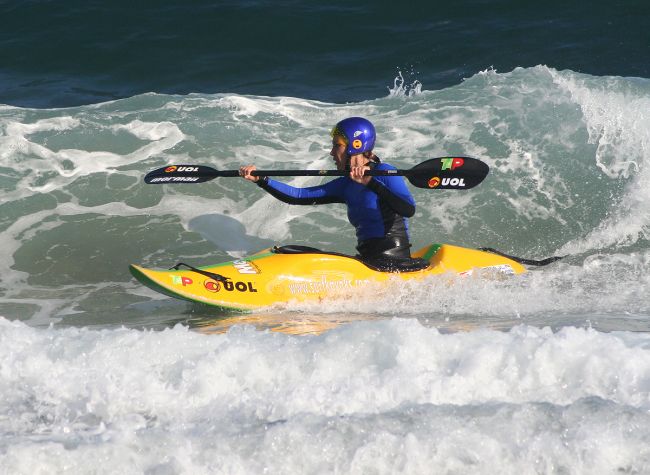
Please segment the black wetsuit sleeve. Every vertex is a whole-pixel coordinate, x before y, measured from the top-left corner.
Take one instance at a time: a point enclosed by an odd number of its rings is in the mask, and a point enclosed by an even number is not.
[[[395,194],[380,182],[374,178],[372,178],[366,187],[375,193],[398,214],[404,217],[411,218],[415,213],[415,206],[402,198]]]

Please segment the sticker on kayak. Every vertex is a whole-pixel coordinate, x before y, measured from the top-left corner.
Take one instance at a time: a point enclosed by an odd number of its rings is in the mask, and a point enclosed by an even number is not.
[[[211,280],[205,280],[204,285],[205,289],[209,291],[214,293],[218,292],[222,289],[228,292],[236,291],[239,292],[247,292],[256,293],[257,291],[252,282],[244,282],[240,281],[236,282],[228,281],[221,283]]]
[[[171,275],[172,283],[175,285],[181,285],[185,287],[185,286],[193,284],[193,280],[187,276],[183,276],[173,275],[172,277]]]
[[[207,280],[205,281],[204,282],[204,288],[209,291],[212,292],[219,292],[221,285],[219,282],[211,280]]]
[[[358,287],[363,287],[369,284],[371,282],[366,279],[362,279],[350,280],[346,279],[334,281],[329,281],[323,277],[321,281],[294,282],[289,284],[289,292],[294,295],[299,294],[315,294],[341,291]]]
[[[494,271],[506,275],[514,275],[515,273],[514,269],[510,265],[506,264],[499,265],[489,266],[478,268],[479,271]],[[476,269],[472,269],[465,272],[458,273],[461,276],[468,276],[473,274]]]
[[[233,265],[237,271],[241,274],[259,274],[261,273],[258,267],[249,261],[241,260],[236,260],[238,261],[233,261]]]

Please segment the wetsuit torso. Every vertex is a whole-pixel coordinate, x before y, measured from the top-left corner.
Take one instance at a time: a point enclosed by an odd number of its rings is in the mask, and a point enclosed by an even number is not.
[[[319,186],[298,188],[270,179],[259,179],[257,184],[279,200],[291,204],[308,205],[334,203],[346,203],[348,210],[348,219],[355,228],[358,241],[357,249],[362,258],[389,257],[406,258],[410,257],[410,247],[407,218],[413,216],[415,209],[415,202],[402,177],[398,176],[374,176],[366,187],[347,177],[341,177]],[[391,165],[372,162],[370,167],[380,170],[396,169]]]

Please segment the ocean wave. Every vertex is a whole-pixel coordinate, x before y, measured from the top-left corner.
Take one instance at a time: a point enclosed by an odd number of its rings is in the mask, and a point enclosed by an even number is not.
[[[503,73],[487,69],[452,87],[433,91],[397,84],[387,96],[357,103],[331,104],[301,98],[248,96],[228,94],[178,96],[147,94],[90,106],[49,110],[6,107],[0,110],[0,184],[5,199],[0,206],[1,256],[10,269],[0,276],[5,313],[44,324],[59,315],[86,314],[108,295],[115,295],[115,306],[133,301],[135,289],[125,268],[132,262],[168,267],[182,257],[206,264],[256,251],[270,243],[299,243],[354,253],[354,235],[339,206],[290,207],[236,179],[219,179],[203,185],[147,186],[140,181],[147,171],[171,163],[198,163],[229,170],[251,162],[262,168],[331,168],[327,136],[332,123],[347,115],[369,116],[378,128],[377,154],[403,169],[435,156],[473,155],[490,164],[491,173],[483,184],[468,192],[413,190],[419,207],[410,225],[415,249],[436,241],[474,247],[493,247],[512,254],[536,258],[553,254],[570,255],[572,278],[559,277],[578,291],[567,294],[566,306],[594,312],[594,298],[610,285],[613,274],[642,294],[647,284],[636,269],[644,270],[650,220],[646,179],[649,140],[645,105],[650,95],[650,81],[617,77],[597,77],[540,66]],[[628,293],[620,292],[604,306],[614,313],[636,312]],[[597,262],[600,255],[609,262],[601,273],[585,273],[586,264]],[[318,183],[322,178],[297,177],[287,181],[299,186]],[[545,307],[539,301],[522,312]],[[550,270],[546,280],[565,271]]]

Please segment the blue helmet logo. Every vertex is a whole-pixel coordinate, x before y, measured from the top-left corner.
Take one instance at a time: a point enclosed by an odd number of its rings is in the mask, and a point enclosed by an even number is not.
[[[350,117],[338,122],[332,130],[331,134],[333,137],[338,136],[343,138],[346,144],[346,152],[351,155],[361,154],[373,150],[375,144],[376,136],[375,128],[371,122],[364,118],[358,117]]]

